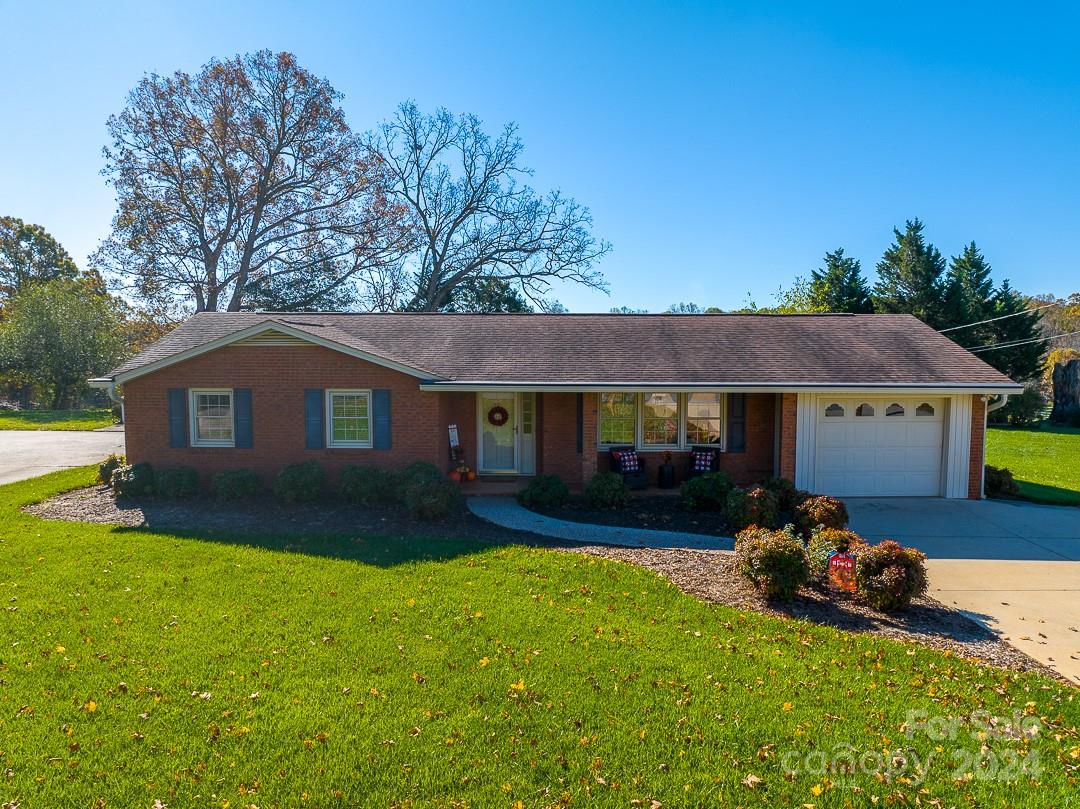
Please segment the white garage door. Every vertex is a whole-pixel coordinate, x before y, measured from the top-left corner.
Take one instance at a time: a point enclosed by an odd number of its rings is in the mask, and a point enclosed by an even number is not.
[[[819,397],[817,407],[815,491],[836,496],[937,496],[941,494],[941,480],[945,401],[941,399],[881,398],[833,399]]]

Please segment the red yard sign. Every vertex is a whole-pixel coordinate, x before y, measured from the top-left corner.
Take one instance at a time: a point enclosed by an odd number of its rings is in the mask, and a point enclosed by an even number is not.
[[[837,588],[849,591],[856,591],[856,567],[855,558],[849,554],[840,552],[835,552],[829,556],[828,567],[828,572],[830,583]]]

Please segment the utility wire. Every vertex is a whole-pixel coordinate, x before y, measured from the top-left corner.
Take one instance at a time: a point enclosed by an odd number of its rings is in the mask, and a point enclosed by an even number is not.
[[[996,349],[1016,347],[1033,343],[1056,340],[1062,338],[1076,335],[1080,335],[1080,330],[1069,332],[1051,336],[1020,340],[1004,343],[987,345],[965,349],[973,353],[977,353]]]
[[[944,333],[987,323],[994,322],[1026,314],[1055,306],[1065,305],[1065,301],[1056,301],[1056,302],[1014,313],[971,323],[939,330],[939,333]]]

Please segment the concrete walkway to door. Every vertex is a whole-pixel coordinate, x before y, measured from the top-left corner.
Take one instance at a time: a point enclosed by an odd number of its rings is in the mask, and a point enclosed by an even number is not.
[[[1015,501],[975,501],[920,499],[851,499],[847,499],[852,529],[875,541],[889,537],[927,552],[931,594],[943,603],[961,610],[988,626],[1017,648],[1080,684],[1080,508],[1045,506]]]

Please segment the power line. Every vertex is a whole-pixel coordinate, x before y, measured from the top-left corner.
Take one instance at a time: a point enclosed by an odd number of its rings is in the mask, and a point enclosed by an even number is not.
[[[944,333],[983,324],[1002,320],[1057,306],[1064,305],[1065,301],[1056,301],[1056,302],[1014,313],[971,323],[939,330],[939,333]]]
[[[1076,335],[1080,335],[1080,330],[1051,336],[1020,340],[997,344],[992,344],[966,349],[970,352],[975,353],[997,349],[1016,347],[1039,342],[1050,341],[1062,338]]]

